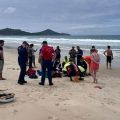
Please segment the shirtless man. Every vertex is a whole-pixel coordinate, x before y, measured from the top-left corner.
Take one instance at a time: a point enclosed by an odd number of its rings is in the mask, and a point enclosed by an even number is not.
[[[106,57],[106,66],[108,70],[108,62],[111,70],[111,63],[113,59],[113,54],[111,48],[110,50],[110,46],[106,47],[108,48],[105,52],[104,50],[104,54]]]

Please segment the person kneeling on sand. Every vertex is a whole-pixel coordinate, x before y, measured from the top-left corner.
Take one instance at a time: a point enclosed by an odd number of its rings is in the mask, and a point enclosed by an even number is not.
[[[0,80],[6,80],[6,79],[2,77],[2,73],[4,65],[4,57],[3,52],[4,40],[0,40]]]
[[[83,67],[79,66],[78,66],[75,64],[70,60],[69,61],[71,62],[69,62],[64,65],[63,72],[65,74],[69,77],[70,77],[70,80],[73,81],[72,77],[75,76],[79,76],[80,77],[79,80],[84,80],[82,72],[83,73],[85,71]]]

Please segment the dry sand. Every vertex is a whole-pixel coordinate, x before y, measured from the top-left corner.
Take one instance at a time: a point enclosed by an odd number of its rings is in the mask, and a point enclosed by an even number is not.
[[[37,80],[32,80],[28,78],[25,79],[29,82],[25,85],[23,86],[17,85],[17,81],[19,73],[18,67],[19,68],[17,61],[17,49],[16,51],[11,49],[5,49],[5,59],[4,76],[8,79],[5,81],[0,81],[0,88],[1,90],[8,89],[7,92],[13,92],[16,94],[15,97],[15,101],[7,104],[0,104],[0,120],[120,120],[120,75],[119,71],[120,69],[116,68],[114,68],[111,70],[106,70],[105,66],[101,67],[99,72],[98,73],[98,85],[102,87],[102,89],[97,88],[93,88],[97,85],[91,82],[94,82],[90,76],[84,78],[86,80],[78,83],[70,82],[68,78],[57,78],[53,79],[54,83],[53,87],[48,86],[48,82],[46,79],[46,84],[44,87],[38,85],[40,78]]]

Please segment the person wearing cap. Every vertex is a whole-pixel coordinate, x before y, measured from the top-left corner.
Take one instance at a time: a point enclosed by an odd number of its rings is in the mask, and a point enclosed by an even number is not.
[[[21,46],[18,47],[18,63],[20,67],[20,72],[18,80],[18,84],[23,85],[25,83],[27,83],[27,81],[25,81],[26,67],[27,60],[28,58],[28,54],[26,46],[28,43],[25,41],[24,41]]]
[[[55,59],[55,52],[53,48],[54,47],[48,46],[48,45],[47,41],[43,41],[42,44],[42,49],[41,47],[38,61],[41,65],[42,71],[41,83],[40,81],[39,85],[44,85],[45,83],[46,70],[47,68],[47,74],[49,82],[50,87],[52,84],[53,86],[52,77],[52,71],[53,59]]]
[[[4,57],[3,52],[4,40],[0,40],[0,80],[6,80],[6,79],[2,77],[2,73],[4,65]]]

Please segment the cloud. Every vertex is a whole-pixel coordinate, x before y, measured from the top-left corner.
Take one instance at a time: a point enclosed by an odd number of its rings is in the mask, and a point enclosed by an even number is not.
[[[62,32],[69,32],[70,34],[74,33],[83,34],[100,34],[98,33],[104,34],[109,33],[116,34],[120,33],[120,0],[51,0],[22,0],[3,0],[0,4],[0,16],[2,16],[0,19],[0,26],[7,27],[11,27],[13,26],[17,28],[26,29],[29,31],[37,31],[42,30],[48,28],[54,29],[54,30]]]
[[[3,12],[6,14],[11,14],[15,12],[16,10],[16,8],[14,7],[10,7],[6,8]]]
[[[95,29],[99,28],[97,29],[102,28],[107,28],[120,27],[120,25],[116,25],[112,24],[114,25],[110,24],[112,25],[108,24],[104,24],[106,25],[100,24],[102,25],[98,24],[94,24],[92,25],[85,25],[73,26],[68,29],[72,30],[76,30],[87,29]]]

